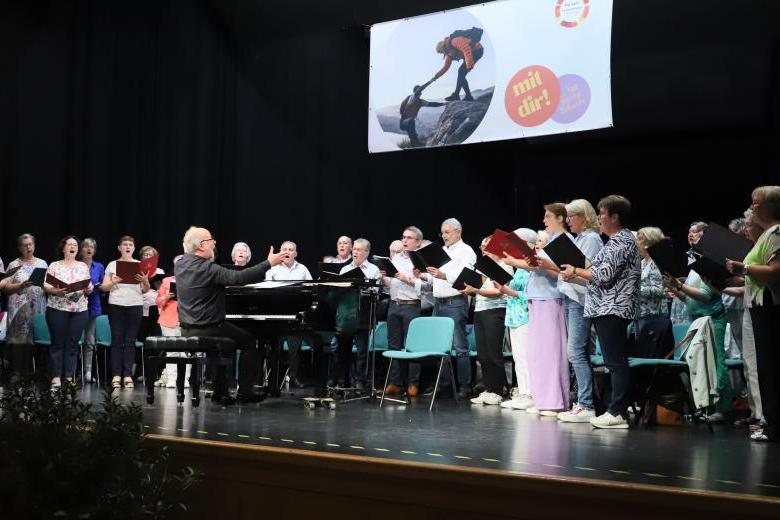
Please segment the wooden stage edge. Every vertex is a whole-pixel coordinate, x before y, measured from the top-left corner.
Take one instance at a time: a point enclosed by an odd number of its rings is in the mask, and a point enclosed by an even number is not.
[[[503,518],[568,518],[572,515],[593,514],[656,520],[660,515],[705,514],[709,520],[720,518],[780,518],[780,499],[735,493],[717,492],[674,487],[544,475],[369,457],[308,450],[251,445],[150,434],[146,439],[151,446],[169,446],[175,465],[192,465],[205,475],[188,497],[191,509],[186,518],[207,518],[256,519],[259,514],[271,512],[289,515],[333,514],[372,518],[444,518],[496,519]]]

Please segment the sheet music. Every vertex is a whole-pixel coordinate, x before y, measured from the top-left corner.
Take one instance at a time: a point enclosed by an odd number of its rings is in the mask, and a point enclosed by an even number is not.
[[[256,288],[275,288],[294,285],[300,282],[294,281],[264,281],[258,283],[245,285],[245,287]]]

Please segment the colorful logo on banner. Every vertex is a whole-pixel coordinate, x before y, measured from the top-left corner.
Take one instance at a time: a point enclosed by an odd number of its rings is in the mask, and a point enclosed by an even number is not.
[[[571,28],[579,26],[588,16],[590,9],[590,0],[556,0],[555,7],[555,14],[556,22],[566,28]]]
[[[505,108],[510,118],[516,123],[525,127],[533,127],[541,125],[551,118],[558,123],[566,124],[576,121],[586,112],[590,104],[591,96],[590,86],[583,77],[573,74],[567,74],[559,77],[549,68],[539,65],[533,65],[522,69],[513,76],[505,91]]]

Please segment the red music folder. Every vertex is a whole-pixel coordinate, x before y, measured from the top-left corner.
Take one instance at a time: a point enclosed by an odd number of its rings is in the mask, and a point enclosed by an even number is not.
[[[529,265],[536,266],[535,251],[522,239],[513,232],[507,232],[500,229],[496,229],[485,248],[485,251],[494,254],[500,258],[504,258],[504,252],[515,258],[528,260]]]

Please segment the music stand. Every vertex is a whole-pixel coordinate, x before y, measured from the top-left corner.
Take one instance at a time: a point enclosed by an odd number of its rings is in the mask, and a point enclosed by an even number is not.
[[[379,286],[378,280],[370,280],[366,279],[360,286],[368,288],[369,304],[369,334],[370,334],[367,354],[370,354],[369,368],[370,372],[370,387],[367,394],[354,397],[346,398],[346,392],[344,398],[339,402],[346,403],[361,400],[374,400],[377,396],[377,392],[375,388],[375,370],[376,366],[375,351],[375,335],[377,320],[376,310],[379,297],[379,291],[372,291],[371,289]]]

